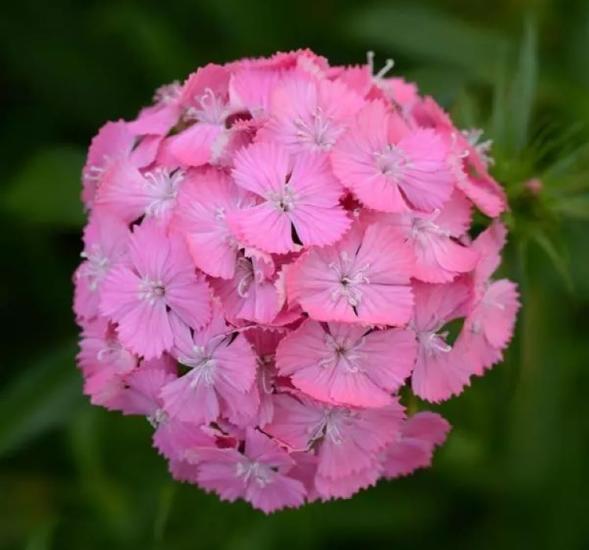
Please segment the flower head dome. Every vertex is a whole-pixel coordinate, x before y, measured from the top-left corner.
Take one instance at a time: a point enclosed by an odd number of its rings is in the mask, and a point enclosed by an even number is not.
[[[94,405],[144,417],[153,427],[153,442],[175,478],[217,493],[222,500],[242,499],[266,513],[316,500],[347,498],[380,480],[404,476],[431,463],[435,448],[443,443],[451,427],[440,415],[425,410],[408,416],[404,403],[408,393],[433,404],[460,394],[471,380],[500,360],[512,334],[519,303],[516,284],[495,275],[507,233],[499,218],[506,207],[504,192],[491,175],[489,142],[476,146],[480,134],[459,130],[432,98],[422,98],[416,86],[398,77],[387,77],[392,61],[375,74],[372,55],[367,66],[335,67],[308,49],[200,68],[183,81],[162,87],[134,120],[106,123],[91,142],[83,175],[83,200],[88,212],[81,263],[74,276],[74,311],[82,332],[78,362],[86,392]],[[474,233],[471,226],[476,210],[492,220]]]

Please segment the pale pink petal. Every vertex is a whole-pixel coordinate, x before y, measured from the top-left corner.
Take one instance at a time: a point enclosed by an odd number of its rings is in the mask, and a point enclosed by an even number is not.
[[[282,211],[278,209],[270,202],[265,202],[259,205],[245,209],[233,216],[238,232],[238,237],[250,245],[271,253],[285,253],[298,249],[293,242],[291,234],[291,222],[288,216]]]
[[[280,192],[290,170],[290,160],[287,151],[283,148],[272,142],[254,143],[236,154],[233,176],[236,183],[245,189],[264,197],[273,192],[276,193]]]
[[[404,324],[410,319],[412,312],[412,293],[408,284],[413,268],[413,252],[400,231],[385,224],[375,224],[368,227],[360,241],[355,231],[335,247],[328,247],[324,249],[312,249],[302,256],[287,271],[287,291],[289,302],[296,301],[313,319],[325,321],[340,321],[400,325]]]
[[[189,175],[178,196],[176,214],[172,225],[184,235],[195,265],[211,276],[227,279],[233,277],[237,254],[237,243],[227,223],[227,217],[248,203],[247,195],[231,182],[225,173],[214,169],[210,169],[204,172]]]
[[[391,393],[400,387],[413,368],[416,347],[414,337],[408,332],[397,330],[367,332],[361,328],[334,324],[328,325],[326,330],[318,323],[308,320],[299,329],[282,340],[277,351],[277,366],[281,374],[291,375],[293,384],[306,394],[319,400],[339,404],[368,407],[379,407],[393,402]]]
[[[202,166],[211,161],[213,154],[213,149],[215,144],[223,130],[221,126],[217,125],[197,122],[185,130],[178,134],[167,139],[165,143],[167,153],[175,159],[179,164],[189,167],[197,167]]]
[[[118,216],[124,221],[129,223],[140,217],[144,212],[149,200],[145,190],[144,177],[129,159],[121,159],[111,165],[105,173],[100,186],[96,194],[95,204],[102,205]]]
[[[445,440],[450,427],[449,423],[438,414],[426,411],[418,413],[406,420],[401,430],[401,434],[398,440],[391,444],[384,454],[382,461],[383,473],[386,478],[393,478],[408,475],[417,469],[430,466],[435,446],[441,445]]]
[[[448,399],[452,396],[460,394],[470,382],[470,370],[465,361],[464,355],[458,353],[456,348],[449,350],[444,349],[431,351],[421,346],[418,356],[411,383],[412,391],[421,398],[431,402],[437,403]]]
[[[380,476],[380,469],[376,462],[362,470],[343,477],[334,478],[323,476],[318,474],[315,478],[315,486],[318,493],[322,500],[337,499],[341,498],[346,499],[350,498],[359,491],[375,485]]]

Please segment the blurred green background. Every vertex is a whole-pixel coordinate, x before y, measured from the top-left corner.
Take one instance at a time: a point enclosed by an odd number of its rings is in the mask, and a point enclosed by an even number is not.
[[[176,549],[373,548],[589,548],[589,246],[589,2],[585,0],[445,0],[426,2],[305,0],[289,3],[254,0],[142,0],[21,0],[3,4],[0,20],[0,144],[3,171],[0,186],[0,212],[2,348],[0,378],[0,548],[76,550],[154,548]],[[313,505],[265,517],[242,503],[226,505],[196,489],[171,483],[163,462],[150,447],[148,422],[92,408],[82,396],[80,378],[74,366],[77,333],[71,314],[71,275],[79,259],[82,212],[79,202],[79,176],[88,142],[105,120],[133,116],[161,83],[182,78],[198,65],[300,47],[309,46],[336,63],[360,63],[369,49],[396,60],[395,73],[417,81],[424,92],[434,94],[463,127],[482,127],[495,141],[496,175],[507,187],[513,209],[508,216],[512,236],[502,270],[522,286],[524,308],[507,359],[458,398],[439,408],[455,426],[446,445],[438,454],[433,468],[393,483],[384,483],[347,501]],[[530,177],[541,177],[543,190],[536,196],[523,185]]]

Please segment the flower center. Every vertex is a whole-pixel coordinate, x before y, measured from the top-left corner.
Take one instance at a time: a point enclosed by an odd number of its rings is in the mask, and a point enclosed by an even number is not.
[[[294,190],[286,183],[281,191],[277,192],[271,193],[268,198],[273,204],[276,209],[280,211],[285,213],[289,212],[293,210],[295,206],[296,198]]]
[[[153,305],[157,302],[165,298],[165,286],[161,280],[154,280],[144,276],[141,281],[139,287],[139,298],[146,301],[151,305]]]
[[[81,257],[85,258],[86,262],[84,267],[81,271],[81,276],[86,277],[88,281],[88,286],[91,292],[96,291],[99,284],[110,268],[110,261],[108,257],[104,255],[99,245],[97,244],[93,244],[88,252],[82,252]]]
[[[191,107],[187,109],[186,114],[187,118],[196,120],[200,122],[216,125],[224,126],[226,118],[229,114],[226,104],[222,99],[216,96],[210,88],[207,88],[200,97],[195,98],[196,107]]]
[[[337,365],[341,368],[350,373],[356,373],[362,370],[360,366],[358,350],[364,343],[364,337],[355,343],[345,340],[338,340],[330,334],[326,334],[325,340],[327,347],[331,350],[331,354],[320,361],[318,366],[333,366]]]
[[[159,168],[152,172],[149,172],[144,175],[148,194],[152,199],[145,209],[146,215],[156,217],[160,217],[173,206],[177,196],[179,185],[184,180],[184,172],[180,170],[172,172],[164,168]]]
[[[335,272],[337,284],[332,293],[332,300],[336,301],[343,297],[351,307],[356,307],[360,304],[362,296],[361,289],[361,285],[370,283],[367,274],[370,268],[369,264],[364,266],[356,267],[353,261],[345,251],[340,254],[340,261],[329,264],[329,268]]]
[[[242,479],[245,484],[252,482],[261,487],[265,487],[272,482],[274,475],[272,468],[264,464],[246,459],[236,464],[236,474],[238,478]]]
[[[391,144],[386,147],[384,151],[375,153],[375,161],[378,171],[383,175],[389,178],[396,179],[400,176],[408,164],[409,160],[405,153],[400,149],[394,145]]]
[[[448,332],[439,333],[432,331],[427,331],[418,333],[418,339],[427,356],[433,356],[442,353],[447,353],[452,350],[451,346],[447,344],[445,340],[448,336]]]
[[[333,146],[343,129],[334,124],[331,118],[325,115],[324,111],[318,106],[314,113],[308,118],[299,117],[294,122],[296,129],[296,136],[299,142],[304,145],[313,150],[327,151]]]
[[[182,364],[191,368],[191,371],[186,375],[191,377],[190,388],[193,388],[202,382],[206,385],[210,386],[214,384],[214,374],[216,366],[216,361],[203,345],[193,345],[190,356],[179,357],[178,361]]]
[[[255,269],[253,262],[249,258],[238,258],[237,267],[237,271],[242,274],[237,286],[237,293],[242,298],[247,298],[249,294],[250,289],[253,284],[260,283],[264,278],[262,271]]]

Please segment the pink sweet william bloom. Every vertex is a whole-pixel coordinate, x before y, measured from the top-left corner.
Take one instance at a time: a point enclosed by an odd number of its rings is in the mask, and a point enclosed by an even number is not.
[[[208,453],[209,456],[200,463],[197,477],[199,485],[205,489],[215,491],[222,500],[234,501],[242,498],[267,514],[286,507],[299,507],[304,501],[306,492],[303,483],[287,475],[295,464],[286,451],[282,449],[271,439],[257,430],[249,429],[246,432],[243,452],[233,449],[221,449]]]
[[[176,368],[175,363],[170,356],[165,355],[161,358],[145,361],[125,377],[125,390],[121,399],[123,403],[122,410],[127,414],[144,415],[154,428],[153,441],[154,445],[161,454],[170,460],[180,461],[189,459],[194,463],[202,449],[216,448],[216,441],[211,432],[207,432],[203,427],[188,423],[169,417],[164,410],[163,400],[160,396],[162,388],[176,379]]]
[[[184,235],[192,257],[197,267],[212,277],[219,277],[223,279],[230,279],[234,276],[238,259],[239,244],[228,223],[228,219],[242,208],[253,204],[252,195],[235,185],[225,172],[212,168],[204,171],[189,173],[178,195],[178,205],[173,222],[174,227]]]
[[[517,312],[520,306],[518,289],[514,283],[506,279],[494,281],[490,278],[500,264],[500,252],[506,241],[506,229],[501,223],[495,222],[473,241],[473,247],[481,253],[481,259],[474,273],[475,292],[472,309],[466,318],[464,328],[457,343],[461,351],[467,355],[474,375],[482,375],[484,370],[501,359],[503,351],[512,338]]]
[[[180,364],[189,368],[188,372],[163,387],[161,393],[166,413],[177,419],[197,424],[213,422],[220,416],[234,416],[241,409],[256,411],[258,403],[250,403],[252,396],[250,390],[254,384],[256,373],[256,360],[250,345],[242,335],[234,332],[227,325],[218,306],[216,306],[211,321],[204,329],[192,332],[185,326],[180,326],[176,331],[175,345],[172,352]]]
[[[119,216],[127,224],[143,216],[155,218],[167,223],[171,214],[181,184],[184,178],[183,170],[161,167],[142,173],[128,160],[124,159],[117,162],[104,177],[96,196],[96,204]]]
[[[192,124],[179,133],[167,139],[165,147],[169,155],[179,164],[186,167],[196,167],[218,163],[230,141],[234,131],[231,127],[230,118],[236,111],[229,103],[228,89],[230,74],[224,67],[214,64],[210,64],[191,75],[183,87],[182,94],[179,101],[184,108],[184,119]]]
[[[130,233],[126,225],[108,212],[92,215],[84,231],[84,249],[81,255],[84,260],[75,272],[74,279],[75,285],[74,308],[77,318],[93,319],[98,313],[101,286],[104,279],[112,267],[124,257],[127,251],[128,241]]]
[[[278,385],[278,376],[276,370],[275,361],[276,349],[280,340],[283,338],[287,331],[286,329],[276,329],[255,327],[244,332],[245,336],[252,346],[256,355],[257,367],[257,375],[256,380],[260,403],[258,410],[258,416],[257,421],[259,426],[263,428],[266,424],[272,420],[274,410],[273,401],[273,396]]]
[[[416,351],[415,337],[413,333],[402,329],[372,330],[349,324],[338,323],[324,324],[307,319],[298,329],[287,336],[280,342],[276,354],[278,372],[283,375],[290,376],[293,385],[310,397],[333,404],[372,408],[377,408],[394,403],[393,393],[400,388],[413,369]]]
[[[274,320],[283,306],[284,298],[279,291],[277,275],[272,258],[256,255],[249,257],[244,253],[237,257],[233,279],[227,281],[218,279],[211,282],[212,288],[221,301],[228,318],[236,322],[242,320],[268,324]]]
[[[157,89],[154,96],[154,104],[142,110],[137,118],[128,124],[129,130],[135,134],[140,135],[151,135],[162,136],[167,134],[179,121],[183,113],[182,96],[183,98],[183,86],[177,82],[173,82]]]
[[[317,474],[335,481],[348,479],[352,475],[361,473],[375,465],[378,453],[385,449],[395,438],[404,416],[403,409],[395,399],[391,404],[379,408],[357,409],[327,405],[301,396],[297,397],[285,394],[278,394],[275,398],[275,410],[272,422],[264,428],[266,432],[294,450],[308,450],[313,446],[317,449],[318,465]]]
[[[467,363],[463,355],[446,342],[448,332],[443,330],[448,323],[465,315],[471,296],[471,288],[465,280],[457,280],[447,285],[437,285],[414,282],[415,300],[415,316],[412,323],[419,344],[416,364],[412,377],[412,390],[418,396],[430,402],[440,402],[460,393],[469,382],[470,374]]]
[[[476,264],[479,256],[477,252],[468,246],[460,242],[459,238],[466,234],[471,220],[471,205],[464,195],[456,190],[441,210],[437,210],[430,214],[411,213],[382,215],[375,218],[399,228],[403,233],[412,246],[415,258],[413,276],[418,280],[431,283],[443,283],[453,281],[458,275],[472,271]]]
[[[388,111],[381,101],[372,101],[356,117],[355,122],[334,147],[331,157],[334,172],[343,185],[350,189],[365,206],[380,211],[396,213],[412,210],[430,212],[443,206],[450,196],[454,185],[454,179],[448,163],[448,148],[442,138],[434,130],[424,129],[410,130],[399,116]]]
[[[441,134],[450,149],[449,164],[457,186],[482,212],[491,217],[495,217],[505,211],[507,204],[505,194],[502,188],[489,174],[487,152],[491,142],[484,142],[477,146],[477,141],[482,132],[461,132],[455,127],[447,113],[429,96],[419,101],[414,107],[411,114],[417,123],[424,127],[433,128]]]
[[[450,429],[450,424],[438,414],[426,411],[416,414],[405,420],[400,430],[397,440],[390,445],[383,454],[381,460],[384,478],[393,478],[408,475],[420,468],[430,467],[435,447],[443,444]]]
[[[250,113],[253,118],[263,120],[268,116],[270,105],[270,99],[273,91],[276,87],[284,78],[284,73],[271,70],[267,68],[256,68],[250,67],[236,70],[231,76],[228,89],[230,103],[237,112]]]
[[[357,226],[342,240],[334,246],[309,250],[288,268],[286,282],[288,301],[299,303],[312,319],[323,321],[338,321],[374,324],[405,325],[412,316],[413,297],[409,283],[413,270],[414,260],[411,248],[399,230],[386,224],[376,223],[363,228]]]
[[[314,78],[310,76],[298,76],[286,79],[276,87],[270,99],[269,119],[257,134],[260,139],[266,141],[274,141],[283,145],[291,152],[327,152],[332,148],[351,122],[354,116],[363,106],[362,98],[341,82]]]
[[[323,155],[303,153],[295,157],[290,155],[285,148],[273,142],[260,142],[240,150],[236,155],[233,177],[238,185],[258,196],[260,204],[242,211],[236,217],[236,225],[240,236],[248,244],[270,253],[285,253],[299,249],[300,244],[307,246],[331,244],[341,237],[350,225],[350,220],[338,202],[343,190],[330,173],[328,161]]]
[[[118,324],[117,331],[121,342],[133,352],[147,359],[154,358],[171,349],[174,342],[172,319],[176,318],[197,330],[208,322],[211,310],[208,287],[197,275],[185,245],[180,237],[173,234],[167,235],[165,230],[153,221],[144,221],[142,225],[136,226],[129,240],[129,259],[112,268],[104,281],[100,307],[101,313]]]
[[[137,366],[138,358],[123,347],[117,337],[115,328],[107,319],[99,317],[93,320],[83,322],[82,338],[80,342],[80,351],[77,358],[79,366],[84,375],[84,393],[89,396],[92,403],[113,410],[121,410],[124,398],[125,378]]]
[[[400,76],[388,77],[393,61],[376,71],[372,52],[363,66],[335,66],[307,49],[198,68],[183,81],[159,88],[153,102],[133,120],[107,123],[92,141],[83,175],[83,198],[88,215],[81,263],[74,276],[74,313],[82,332],[77,360],[90,402],[108,409],[145,417],[153,429],[152,440],[174,479],[217,492],[223,500],[243,499],[266,513],[310,502],[346,498],[383,480],[406,475],[431,463],[435,448],[444,442],[450,427],[442,417],[422,409],[407,419],[399,397],[438,403],[462,392],[470,380],[501,360],[511,336],[520,302],[515,284],[506,279],[494,280],[507,232],[497,217],[508,208],[505,193],[491,175],[491,144],[479,130],[459,130],[438,104]]]
[[[106,123],[92,140],[82,175],[83,188],[82,199],[86,207],[90,208],[93,204],[96,191],[99,186],[104,175],[108,170],[110,164],[117,159],[130,157],[136,139],[125,122],[121,120],[119,121]]]

